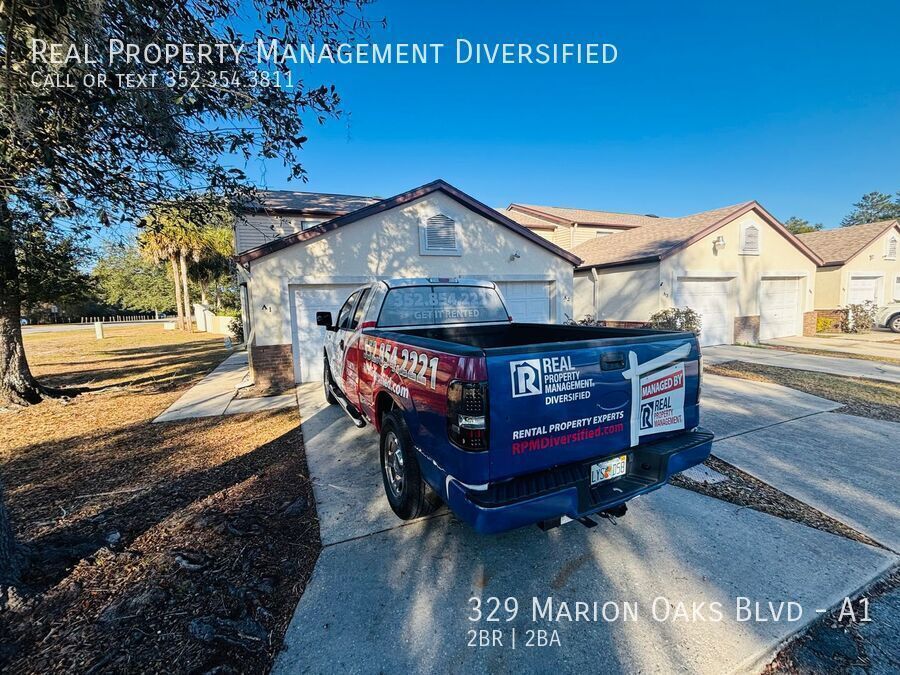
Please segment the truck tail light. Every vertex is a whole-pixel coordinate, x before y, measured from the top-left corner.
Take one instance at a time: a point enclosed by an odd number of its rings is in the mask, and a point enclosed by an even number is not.
[[[488,400],[487,383],[479,382],[467,382],[453,381],[448,388],[448,434],[450,441],[462,449],[472,451],[482,451],[488,449]]]

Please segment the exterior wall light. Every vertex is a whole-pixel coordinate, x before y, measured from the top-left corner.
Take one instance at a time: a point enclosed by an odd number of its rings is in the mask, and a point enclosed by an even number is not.
[[[720,235],[713,241],[714,251],[718,251],[725,248],[726,242],[724,236]]]

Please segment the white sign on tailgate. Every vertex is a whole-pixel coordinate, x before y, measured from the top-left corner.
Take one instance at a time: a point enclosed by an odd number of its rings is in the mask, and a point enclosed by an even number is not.
[[[640,436],[685,428],[684,409],[685,379],[683,362],[651,373],[640,379]]]

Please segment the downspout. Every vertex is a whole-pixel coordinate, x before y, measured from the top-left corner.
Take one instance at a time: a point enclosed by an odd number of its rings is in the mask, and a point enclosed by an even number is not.
[[[596,267],[592,267],[591,272],[593,279],[593,297],[594,319],[595,321],[599,320],[599,275]]]
[[[250,278],[249,265],[245,268],[242,264],[238,263],[236,267],[239,276],[241,280],[239,284],[241,305],[242,323],[244,335],[244,342],[248,357],[249,370],[251,378],[246,386],[253,385],[253,354],[251,346],[253,343],[255,328],[250,313],[251,303],[249,286]]]

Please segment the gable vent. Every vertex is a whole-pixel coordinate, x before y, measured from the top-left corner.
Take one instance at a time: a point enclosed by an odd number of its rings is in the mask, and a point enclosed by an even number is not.
[[[436,253],[441,252],[454,253],[458,251],[455,221],[447,216],[440,214],[428,218],[425,225],[424,238],[424,251]]]
[[[744,229],[743,236],[743,245],[742,250],[746,253],[755,253],[759,252],[759,229],[753,225],[749,225]]]
[[[887,253],[886,257],[890,259],[895,259],[897,256],[898,241],[897,238],[892,236],[888,242],[888,246]]]

